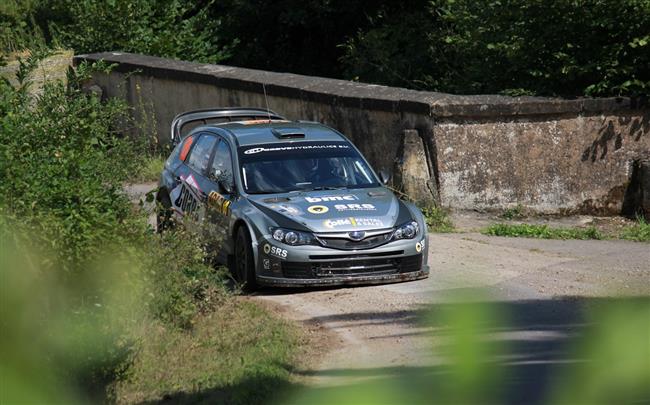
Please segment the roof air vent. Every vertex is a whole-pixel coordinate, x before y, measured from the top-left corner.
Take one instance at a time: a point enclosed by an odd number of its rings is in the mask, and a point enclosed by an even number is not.
[[[305,138],[304,132],[298,128],[275,128],[271,131],[277,138],[282,139]]]

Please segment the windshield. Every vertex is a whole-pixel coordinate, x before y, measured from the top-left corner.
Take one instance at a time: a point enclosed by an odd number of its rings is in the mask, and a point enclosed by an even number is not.
[[[373,187],[379,185],[373,173],[358,152],[348,142],[302,142],[294,143],[269,144],[260,146],[247,146],[239,148],[239,153],[242,181],[246,192],[250,194],[258,194],[279,193],[302,190],[308,190]]]

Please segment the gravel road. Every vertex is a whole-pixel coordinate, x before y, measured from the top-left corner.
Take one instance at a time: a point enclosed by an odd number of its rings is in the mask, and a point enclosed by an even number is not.
[[[310,336],[307,340],[313,347],[306,351],[310,356],[302,370],[293,370],[312,386],[328,386],[426,369],[445,364],[444,356],[437,350],[445,336],[441,328],[425,324],[422,319],[437,309],[467,301],[496,303],[510,315],[509,328],[498,327],[497,338],[517,348],[505,365],[517,367],[518,380],[508,403],[541,403],[546,385],[560,365],[572,362],[567,347],[585,328],[584,308],[615,301],[650,301],[650,244],[618,240],[550,240],[490,237],[472,231],[495,221],[491,217],[462,212],[453,219],[460,233],[431,234],[429,238],[431,275],[428,279],[388,285],[321,289],[263,289],[247,298],[269,306],[285,318],[304,323]],[[568,217],[542,220],[553,226],[578,226],[598,221],[621,222],[620,218]],[[155,187],[155,183],[125,186],[129,197],[137,201],[148,191]],[[152,210],[151,204],[144,204],[147,209]]]
[[[436,329],[422,325],[421,317],[432,308],[456,302],[462,297],[484,301],[493,301],[506,305],[518,322],[503,338],[515,342],[545,342],[526,346],[523,356],[536,364],[549,364],[566,361],[560,349],[569,337],[579,333],[580,309],[586,304],[611,299],[629,299],[640,296],[650,296],[650,244],[622,241],[539,240],[535,239],[490,237],[475,233],[432,234],[429,241],[431,273],[429,279],[389,285],[317,290],[300,290],[266,289],[259,292],[254,299],[281,305],[284,316],[307,324],[311,328],[319,328],[332,332],[329,344],[323,346],[321,356],[303,372],[312,383],[325,385],[347,383],[356,378],[371,378],[378,369],[384,373],[397,372],[440,364],[442,360],[432,345],[436,339]],[[543,381],[548,370],[543,367],[533,372],[531,380]],[[533,399],[540,393],[528,387],[523,400]]]

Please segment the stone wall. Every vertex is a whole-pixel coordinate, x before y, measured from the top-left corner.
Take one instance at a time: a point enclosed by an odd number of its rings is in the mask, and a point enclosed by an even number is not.
[[[140,126],[163,142],[169,140],[169,124],[176,113],[199,108],[234,106],[265,107],[264,87],[267,91],[269,108],[291,119],[302,119],[322,122],[343,132],[360,148],[376,169],[392,169],[407,192],[424,204],[434,202],[454,208],[469,209],[502,209],[520,204],[533,211],[548,213],[584,212],[601,214],[620,213],[634,162],[650,152],[650,111],[644,100],[621,98],[567,100],[531,97],[479,96],[460,96],[395,88],[337,80],[224,66],[192,63],[132,54],[104,53],[77,56],[74,62],[104,60],[117,65],[111,74],[95,74],[94,81],[109,96],[123,97],[133,106]]]

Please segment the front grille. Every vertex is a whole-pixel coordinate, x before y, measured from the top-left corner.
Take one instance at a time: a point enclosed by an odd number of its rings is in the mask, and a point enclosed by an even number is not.
[[[342,256],[338,259],[330,259],[326,261],[320,261],[314,260],[310,262],[282,262],[282,269],[284,278],[317,278],[340,277],[355,277],[378,275],[385,275],[399,273],[405,273],[420,270],[422,259],[422,254],[404,257],[371,257],[370,255],[346,256]]]
[[[313,260],[327,260],[358,259],[376,257],[383,257],[401,255],[405,252],[402,250],[398,250],[396,251],[378,252],[357,254],[341,255],[310,255],[309,258]]]
[[[386,233],[365,238],[359,241],[355,241],[345,238],[328,237],[324,235],[319,235],[318,238],[321,242],[323,246],[330,248],[344,250],[348,250],[369,249],[380,246],[390,241],[392,235],[391,231]]]

